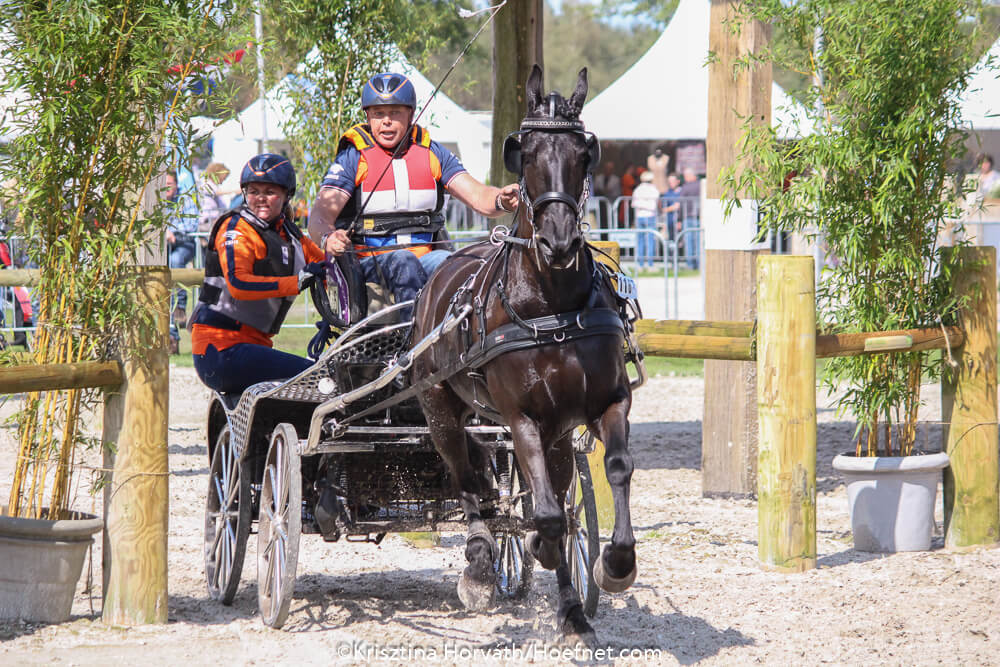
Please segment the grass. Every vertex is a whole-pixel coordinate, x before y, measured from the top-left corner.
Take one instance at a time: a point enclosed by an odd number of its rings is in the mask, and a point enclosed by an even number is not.
[[[303,311],[307,302],[309,306],[309,316],[312,322],[319,321],[319,316],[312,306],[311,297],[307,294],[300,294],[286,318],[285,325],[273,340],[276,349],[303,357],[307,357],[307,347],[309,342],[318,331],[314,326],[304,327],[293,327],[288,324],[299,324],[304,322]],[[180,367],[193,367],[193,360],[191,350],[190,334],[188,329],[180,330],[180,340],[179,353],[170,357],[170,363]],[[190,317],[193,307],[190,295],[188,301],[188,316]]]
[[[664,272],[663,268],[647,269],[637,269],[634,264],[626,264],[622,267],[631,277],[638,278],[663,278]],[[678,277],[684,278],[687,277],[696,277],[700,275],[699,270],[690,269],[685,266],[680,266],[678,272]],[[673,279],[673,270],[669,270],[669,276]]]

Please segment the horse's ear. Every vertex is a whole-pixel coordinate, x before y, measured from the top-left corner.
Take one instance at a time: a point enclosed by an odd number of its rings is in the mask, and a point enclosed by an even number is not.
[[[579,71],[576,87],[569,101],[571,106],[578,110],[583,108],[587,95],[588,89],[587,68],[585,67]]]
[[[529,114],[537,110],[542,104],[543,90],[542,92],[543,76],[542,70],[536,62],[533,67],[526,84],[527,106],[527,110]]]

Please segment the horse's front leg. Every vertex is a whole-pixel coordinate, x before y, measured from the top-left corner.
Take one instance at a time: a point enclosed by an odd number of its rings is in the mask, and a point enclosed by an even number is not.
[[[561,540],[566,534],[567,522],[560,495],[556,491],[550,474],[554,469],[550,467],[550,453],[545,450],[538,424],[528,417],[521,415],[514,419],[509,419],[518,463],[532,493],[534,530],[526,536],[527,547],[542,567],[551,570],[558,568],[561,551]],[[558,450],[561,441],[552,446]],[[561,491],[565,495],[565,484]]]
[[[636,577],[635,541],[631,521],[629,501],[631,476],[634,468],[632,458],[628,448],[629,423],[627,418],[630,407],[630,399],[626,397],[610,406],[598,420],[590,426],[592,433],[604,443],[606,450],[604,460],[607,479],[611,488],[615,512],[615,520],[611,543],[606,545],[593,570],[594,579],[601,589],[613,593],[624,591],[631,586]]]
[[[468,525],[467,543],[465,553],[468,564],[458,582],[457,592],[464,606],[471,611],[484,611],[494,605],[496,590],[496,575],[494,564],[498,551],[495,541],[481,514],[479,500],[481,492],[481,478],[470,457],[470,446],[463,425],[463,415],[454,407],[460,404],[459,399],[446,387],[439,385],[424,393],[420,398],[425,414],[434,417],[428,417],[428,425],[434,445],[447,465],[457,487],[456,491]]]

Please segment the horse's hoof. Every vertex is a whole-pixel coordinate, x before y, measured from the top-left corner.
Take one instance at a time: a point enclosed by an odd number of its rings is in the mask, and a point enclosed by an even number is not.
[[[557,614],[560,633],[556,641],[563,646],[572,647],[580,645],[593,649],[597,647],[596,635],[586,618],[581,604],[577,602],[568,607],[562,607]]]
[[[457,590],[459,598],[467,610],[474,612],[483,612],[491,608],[495,604],[496,590],[495,582],[482,582],[476,580],[463,571],[458,583]]]
[[[528,549],[537,562],[545,569],[550,570],[555,570],[559,564],[559,553],[558,548],[545,548],[549,546],[542,538],[540,534],[536,531],[531,531],[526,534],[525,538]]]
[[[632,571],[623,577],[617,578],[612,576],[605,571],[603,563],[603,557],[599,554],[593,568],[593,577],[599,588],[609,593],[618,593],[627,590],[635,581],[637,574],[637,567],[633,567]]]

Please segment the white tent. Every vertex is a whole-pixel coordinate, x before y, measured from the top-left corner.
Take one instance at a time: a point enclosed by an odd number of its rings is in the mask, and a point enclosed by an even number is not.
[[[996,69],[1000,61],[1000,40],[997,40],[975,67],[967,89],[961,100],[962,118],[973,130],[1000,130],[1000,72]]]
[[[287,86],[295,85],[295,78],[290,74],[268,92],[264,101],[256,100],[235,118],[219,126],[213,134],[213,159],[228,165],[233,172],[231,179],[236,178],[240,166],[258,152],[258,141],[262,137],[261,104],[266,104],[267,134],[269,141],[280,142],[286,140],[282,126],[295,111],[287,93]],[[439,91],[418,121],[428,129],[432,138],[452,149],[475,178],[484,181],[489,168],[491,135],[489,129],[460,107],[443,93]],[[435,86],[401,56],[399,61],[388,70],[406,74],[412,81],[416,90],[419,110],[424,108]],[[318,54],[314,48],[306,59],[318,58]]]
[[[663,33],[642,57],[615,81],[585,105],[581,116],[589,130],[603,140],[663,140],[706,139],[707,129],[709,75],[705,64],[709,50],[710,0],[681,0],[675,13]],[[804,119],[804,109],[788,97],[776,83],[772,85],[772,123],[782,138],[797,136],[807,125],[803,122],[797,131],[795,121]]]

